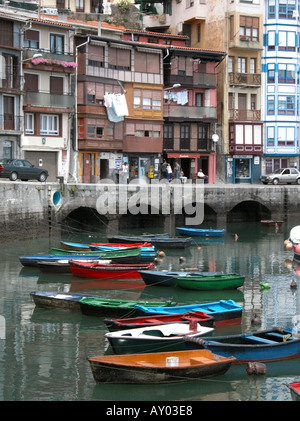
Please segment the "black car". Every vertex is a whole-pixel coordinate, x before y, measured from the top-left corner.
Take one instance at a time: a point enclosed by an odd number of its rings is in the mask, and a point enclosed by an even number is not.
[[[27,160],[17,159],[12,159],[0,158],[0,178],[8,178],[12,181],[16,181],[17,179],[21,179],[22,181],[26,181],[31,179],[35,179],[41,182],[45,182],[49,174],[47,170],[40,168],[36,167]]]

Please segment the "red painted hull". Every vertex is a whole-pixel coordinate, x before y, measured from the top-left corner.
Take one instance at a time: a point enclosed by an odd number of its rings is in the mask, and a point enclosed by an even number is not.
[[[72,274],[72,275],[80,277],[98,279],[104,279],[108,280],[113,279],[125,279],[138,280],[142,279],[139,273],[140,270],[153,270],[154,267],[154,263],[140,265],[136,264],[131,265],[121,264],[120,265],[114,264],[104,265],[100,265],[96,263],[82,262],[78,263],[75,261],[71,261],[69,262]]]

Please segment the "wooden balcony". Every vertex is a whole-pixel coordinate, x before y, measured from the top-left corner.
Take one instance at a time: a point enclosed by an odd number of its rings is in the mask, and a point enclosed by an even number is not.
[[[92,139],[78,139],[78,149],[80,150],[93,151],[115,151],[122,150],[123,146],[123,144],[122,140],[106,140],[102,139],[100,140]]]
[[[229,120],[236,121],[260,121],[261,119],[261,111],[259,110],[246,110],[232,109],[230,110],[229,111]]]
[[[124,137],[123,144],[123,152],[149,153],[162,153],[163,147],[163,142],[162,138],[143,137],[139,137],[128,135]]]
[[[261,86],[261,74],[255,73],[229,73],[229,81],[230,85],[235,85],[239,86],[239,85],[251,87],[257,87]]]

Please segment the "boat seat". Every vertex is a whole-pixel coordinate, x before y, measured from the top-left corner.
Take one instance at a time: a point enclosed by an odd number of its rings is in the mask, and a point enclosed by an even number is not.
[[[268,336],[272,336],[272,337],[281,339],[283,342],[283,339],[286,335],[279,333],[275,332],[271,332],[266,334]],[[287,340],[290,339],[292,339],[292,336],[291,336],[287,338]]]
[[[274,344],[278,342],[270,340],[269,339],[263,338],[256,336],[251,335],[247,335],[245,338],[249,340],[251,340],[255,342],[258,342],[266,344]]]
[[[190,363],[193,364],[197,364],[201,363],[206,364],[212,362],[212,360],[208,358],[202,357],[194,357],[190,359]]]

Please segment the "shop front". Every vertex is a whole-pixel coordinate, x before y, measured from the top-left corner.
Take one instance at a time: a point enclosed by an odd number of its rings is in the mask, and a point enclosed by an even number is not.
[[[226,180],[228,183],[239,184],[246,183],[248,184],[259,183],[259,178],[261,174],[261,156],[249,155],[234,155],[226,157]]]
[[[129,181],[136,179],[146,183],[150,183],[152,179],[159,179],[160,175],[160,157],[158,154],[152,155],[144,155],[144,156],[133,154],[129,154],[125,157],[124,155],[123,161],[127,161],[129,168]]]
[[[167,161],[170,162],[172,169],[176,161],[178,161],[184,174],[187,179],[197,179],[197,174],[200,169],[208,176],[208,182],[212,184],[216,182],[216,153],[201,154],[203,153],[168,153],[166,157]]]

